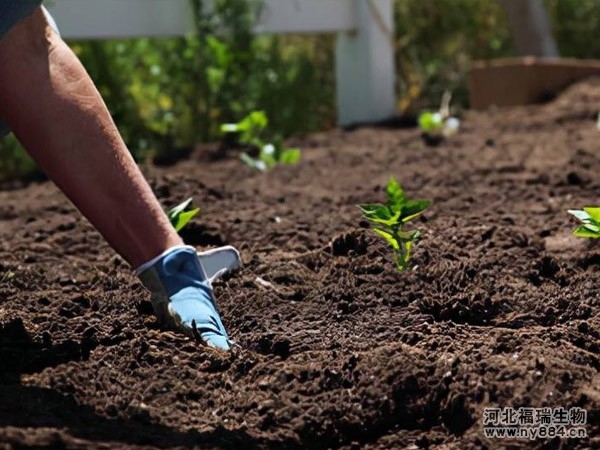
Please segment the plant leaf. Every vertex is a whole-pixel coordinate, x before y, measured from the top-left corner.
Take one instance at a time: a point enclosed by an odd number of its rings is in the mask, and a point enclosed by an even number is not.
[[[262,153],[261,152],[260,159],[263,163],[265,165],[266,169],[270,169],[276,166],[277,162],[276,158],[274,154]]]
[[[600,207],[584,207],[583,209],[591,218],[595,223],[600,223]]]
[[[254,145],[260,148],[262,142],[259,137],[259,135],[268,125],[268,119],[264,111],[252,111],[240,121],[236,123],[231,123],[223,124],[219,127],[222,133],[240,133],[238,140],[240,143],[248,145]]]
[[[362,212],[365,218],[371,220],[377,218],[382,218],[386,219],[391,217],[391,213],[386,205],[378,203],[372,203],[370,204],[361,204],[357,205]]]
[[[427,200],[407,200],[402,207],[400,218],[403,223],[405,223],[413,219],[421,214],[431,205],[431,201]]]
[[[192,203],[192,198],[190,197],[167,212],[167,216],[170,222],[176,231],[180,231],[200,210],[200,208],[196,208],[189,211],[184,210]]]
[[[246,153],[244,152],[240,154],[240,159],[246,164],[254,168],[255,164],[255,160]]]
[[[268,119],[266,113],[263,111],[252,111],[238,123],[239,129],[244,132],[251,132],[254,134],[260,133],[262,131],[268,126]]]
[[[572,215],[581,221],[587,221],[591,219],[592,218],[589,213],[584,210],[568,210],[568,213]]]
[[[195,208],[195,209],[188,211],[183,212],[178,215],[174,223],[172,221],[172,223],[174,227],[177,232],[181,230],[193,217],[197,215],[200,210],[200,208]]]
[[[437,112],[426,111],[421,114],[418,119],[418,123],[421,130],[425,132],[430,132],[437,131],[443,128],[443,119],[441,113]]]
[[[592,232],[600,235],[600,226],[596,224],[588,223],[586,223],[582,225],[582,227]]]
[[[297,148],[292,148],[288,149],[282,150],[279,160],[280,163],[293,165],[298,163],[301,158],[301,150]]]
[[[400,241],[407,242],[412,241],[417,238],[419,234],[417,230],[409,231],[398,230],[396,231],[396,235]],[[416,231],[417,235],[414,235]]]
[[[233,133],[240,132],[240,128],[238,124],[234,123],[225,123],[227,124],[222,124],[220,127],[220,131],[223,133]]]
[[[364,217],[374,223],[382,224],[387,226],[391,226],[397,223],[400,215],[400,211],[395,212],[391,211],[387,205],[379,204],[369,204],[367,205],[359,205],[359,207],[363,212],[363,217]]]
[[[573,235],[578,237],[587,238],[598,238],[600,237],[600,233],[591,231],[584,226],[579,227],[573,231]]]
[[[388,206],[399,207],[405,203],[406,196],[404,191],[401,187],[399,183],[392,177],[388,182],[386,186],[386,191],[388,202]],[[400,208],[392,208],[396,210]]]
[[[400,250],[400,245],[397,239],[390,233],[380,228],[374,228],[373,231],[380,236],[384,238],[391,247],[396,251]]]
[[[190,197],[181,203],[177,205],[168,211],[167,214],[168,218],[172,221],[178,216],[191,204],[192,200],[192,198]]]
[[[256,170],[262,171],[266,171],[268,167],[267,166],[262,160],[258,160],[251,157],[246,153],[245,152],[240,154],[240,159],[247,165],[252,168]]]
[[[398,222],[399,213],[400,212],[396,213],[388,219],[379,218],[375,218],[371,219],[370,220],[375,223],[380,224],[391,227],[392,226],[397,224]]]

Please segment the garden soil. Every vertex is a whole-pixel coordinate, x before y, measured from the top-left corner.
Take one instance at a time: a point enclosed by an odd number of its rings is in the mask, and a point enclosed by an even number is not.
[[[235,151],[212,145],[201,146],[187,159],[169,167],[142,165],[145,173],[165,209],[191,196],[202,212],[182,234],[186,241],[202,250],[232,244],[240,250],[244,268],[214,283],[225,325],[240,347],[225,356],[156,325],[147,294],[126,264],[50,182],[0,190],[0,448],[105,449],[493,449],[497,448],[600,449],[600,243],[571,236],[576,223],[566,210],[600,203],[600,131],[595,124],[600,105],[600,81],[591,80],[575,85],[545,105],[464,113],[461,132],[437,146],[427,146],[416,128],[375,127],[324,132],[289,141],[303,149],[302,163],[259,174],[241,163]],[[432,206],[412,226],[423,233],[414,250],[413,269],[400,273],[385,242],[370,230],[356,204],[385,201],[385,184],[394,176],[412,198],[432,199]],[[545,408],[585,409],[585,439],[492,440],[483,433],[485,408]],[[119,222],[129,218],[105,211]]]

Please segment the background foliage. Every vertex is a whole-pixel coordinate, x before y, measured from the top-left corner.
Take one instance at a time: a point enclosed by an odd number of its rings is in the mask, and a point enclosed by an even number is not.
[[[336,124],[335,109],[334,62],[335,36],[254,36],[250,33],[252,17],[260,2],[253,0],[216,0],[213,11],[207,11],[202,0],[190,0],[194,6],[197,34],[181,38],[105,41],[75,41],[69,42],[97,84],[134,156],[139,159],[153,156],[175,158],[187,152],[196,142],[219,140],[219,124],[237,121],[251,110],[262,109],[267,113],[273,130],[286,136],[330,128]],[[412,116],[424,107],[437,106],[443,91],[448,88],[454,92],[453,104],[468,107],[466,76],[472,60],[511,56],[515,54],[505,15],[497,2],[486,0],[396,0],[396,51],[398,71],[398,105],[401,112]],[[595,0],[546,0],[562,56],[600,58],[600,43],[596,38],[600,13],[600,3]],[[8,138],[0,142],[0,180],[36,175],[35,167],[14,139]]]

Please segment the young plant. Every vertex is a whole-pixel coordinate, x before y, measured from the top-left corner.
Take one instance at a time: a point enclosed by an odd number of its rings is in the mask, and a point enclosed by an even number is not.
[[[584,207],[583,210],[568,210],[569,213],[578,219],[582,223],[573,232],[574,236],[588,238],[600,238],[600,207]]]
[[[178,232],[195,216],[200,212],[200,208],[196,208],[189,210],[185,211],[191,203],[193,198],[188,198],[188,199],[171,209],[167,212],[167,216],[175,230]]]
[[[244,163],[257,170],[262,171],[267,171],[279,164],[297,164],[301,157],[301,150],[297,148],[285,148],[282,137],[277,136],[270,139],[262,137],[266,132],[269,121],[264,111],[253,111],[244,118],[239,123],[230,123],[221,125],[221,132],[237,134],[237,138],[239,143],[258,151],[258,155],[255,159],[246,152],[241,153],[240,157]]]
[[[445,91],[442,97],[441,104],[438,111],[425,111],[420,114],[418,120],[419,127],[426,142],[433,144],[440,143],[443,139],[451,136],[457,133],[460,126],[460,120],[450,115],[450,108],[451,96],[450,92]]]
[[[221,125],[221,133],[232,133],[238,135],[238,142],[245,145],[249,145],[259,147],[263,142],[262,136],[268,126],[269,121],[264,111],[252,111],[240,121],[236,123],[227,123]]]
[[[431,202],[427,200],[412,200],[407,198],[405,192],[394,178],[390,178],[386,188],[387,200],[385,204],[376,203],[358,205],[365,218],[372,223],[374,232],[385,239],[394,252],[395,260],[398,270],[403,271],[408,268],[411,255],[411,250],[415,242],[420,236],[420,232],[416,230],[408,231],[404,229],[405,224],[418,216],[430,206]]]

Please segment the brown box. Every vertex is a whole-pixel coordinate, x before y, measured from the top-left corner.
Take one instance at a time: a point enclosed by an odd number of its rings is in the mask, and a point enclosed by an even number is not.
[[[536,103],[553,98],[562,90],[574,82],[595,75],[600,75],[600,60],[582,60],[562,58],[547,58],[525,57],[477,62],[470,71],[468,79],[470,101],[472,109],[484,109],[493,105],[498,106],[512,106]]]

